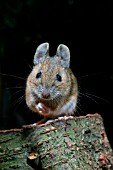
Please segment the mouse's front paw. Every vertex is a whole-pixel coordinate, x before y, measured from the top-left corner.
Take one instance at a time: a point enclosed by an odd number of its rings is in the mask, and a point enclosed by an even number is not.
[[[37,111],[42,115],[44,116],[48,116],[49,112],[49,108],[47,107],[42,103],[38,103],[36,106]]]

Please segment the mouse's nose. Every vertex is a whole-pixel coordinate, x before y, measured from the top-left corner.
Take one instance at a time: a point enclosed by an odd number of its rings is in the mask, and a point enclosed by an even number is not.
[[[42,97],[46,99],[50,97],[50,92],[49,94],[48,90],[44,90],[42,94]]]

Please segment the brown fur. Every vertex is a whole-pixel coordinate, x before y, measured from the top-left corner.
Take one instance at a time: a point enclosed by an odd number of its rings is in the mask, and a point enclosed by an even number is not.
[[[70,68],[66,68],[62,67],[61,61],[60,63],[61,58],[57,56],[51,57],[48,55],[47,55],[43,62],[40,63],[40,62],[36,65],[34,67],[27,79],[26,86],[26,101],[29,108],[34,112],[41,113],[37,110],[36,105],[39,103],[43,103],[45,107],[49,108],[49,112],[47,115],[47,117],[56,117],[64,115],[71,115],[75,111],[75,107],[76,105],[74,102],[78,103],[77,102],[78,90],[77,81],[75,77]],[[45,91],[51,95],[47,98],[48,99],[42,97],[44,96],[41,94]],[[56,80],[56,75],[59,74],[63,80],[60,82]],[[65,114],[63,111],[59,111],[65,106],[65,104],[68,109],[66,109]],[[37,79],[36,76],[40,71],[41,73],[41,78]],[[72,111],[67,111],[72,107],[73,107]]]

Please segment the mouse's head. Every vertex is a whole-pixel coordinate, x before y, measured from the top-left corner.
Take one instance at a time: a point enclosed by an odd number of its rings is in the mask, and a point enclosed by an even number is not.
[[[26,99],[28,104],[30,102],[28,101],[30,98],[31,97],[33,102],[37,103],[40,101],[46,105],[51,106],[56,104],[61,101],[63,97],[64,97],[69,93],[71,84],[71,80],[69,68],[70,62],[70,52],[67,46],[60,44],[57,49],[56,54],[54,57],[50,57],[49,54],[49,45],[48,43],[44,43],[40,45],[39,45],[34,56],[34,66],[32,71],[28,77],[27,81],[26,90]]]

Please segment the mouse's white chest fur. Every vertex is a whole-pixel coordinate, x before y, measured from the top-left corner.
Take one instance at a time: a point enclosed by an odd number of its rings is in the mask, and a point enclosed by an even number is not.
[[[36,105],[36,108],[39,113],[45,117],[40,121],[36,124],[39,124],[44,123],[47,119],[47,117],[52,118],[57,118],[61,120],[65,118],[65,119],[71,116],[72,117],[75,111],[76,106],[77,102],[78,101],[74,98],[71,99],[71,100],[66,103],[66,104],[57,110],[52,111],[51,108],[47,108],[46,106],[41,103],[38,103],[38,105]],[[46,123],[50,123],[51,122],[50,118]]]
[[[72,98],[68,101],[62,106],[59,104],[57,108],[55,110],[51,110],[51,108],[46,107],[44,104],[40,103],[39,102],[36,106],[37,112],[38,112],[44,116],[47,117],[55,118],[60,116],[64,116],[64,115],[68,116],[72,115],[75,111],[76,106],[77,102],[76,98],[74,97],[70,97]]]
[[[61,114],[65,113],[65,115],[70,115],[74,113],[76,106],[77,102],[75,98],[73,96],[71,100],[69,100],[66,104],[65,103],[63,107],[61,107],[61,109],[59,111],[59,115],[63,115]]]

